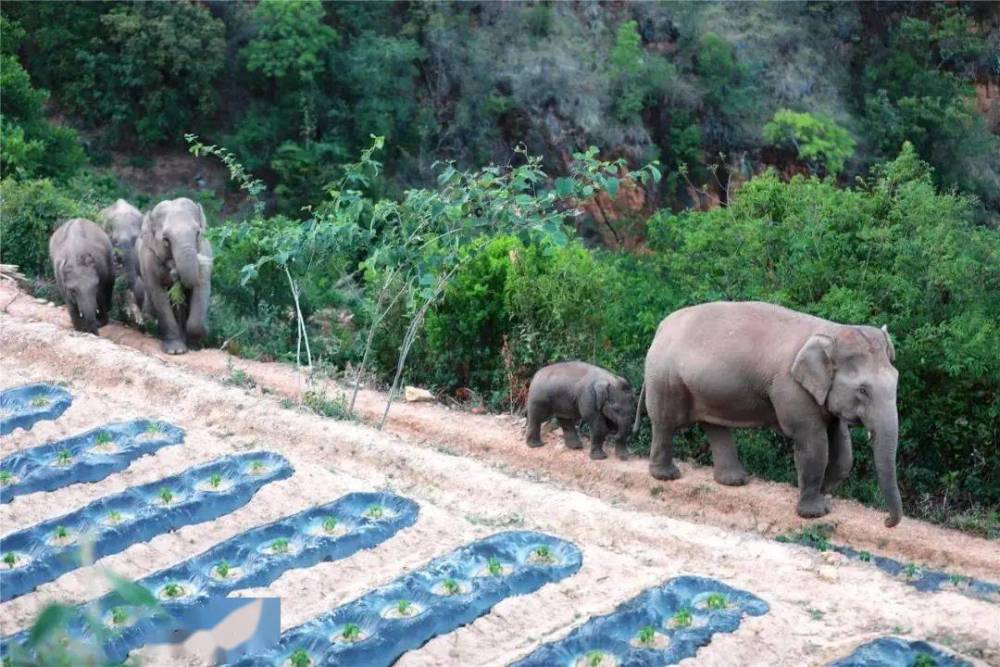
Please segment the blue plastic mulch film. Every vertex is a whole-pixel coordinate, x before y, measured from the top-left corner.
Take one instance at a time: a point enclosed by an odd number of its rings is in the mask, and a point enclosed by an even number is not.
[[[848,656],[831,663],[830,667],[970,667],[972,664],[923,641],[912,641],[894,637],[885,637],[862,645]]]
[[[514,663],[518,667],[546,667],[554,665],[588,665],[632,667],[648,667],[673,664],[695,655],[700,647],[707,645],[715,633],[736,631],[744,614],[759,616],[769,612],[768,604],[752,594],[729,586],[711,578],[682,576],[647,590],[616,608],[612,613],[591,619],[560,640],[543,645],[528,656]]]
[[[268,483],[291,476],[293,470],[286,459],[270,451],[227,456],[187,470],[179,474],[99,499],[76,511],[0,538],[0,601],[6,601],[32,591],[37,587],[81,566],[81,542],[90,541],[94,560],[122,551],[132,545],[183,526],[212,520],[245,505],[261,487]]]
[[[40,383],[16,387],[0,391],[0,435],[6,435],[18,428],[28,430],[39,421],[56,419],[71,405],[72,397],[65,389],[49,384]]]
[[[362,665],[369,667],[392,664],[404,652],[420,647],[433,637],[450,632],[480,617],[505,598],[534,592],[546,584],[560,580],[578,571],[582,563],[581,551],[569,542],[536,532],[518,531],[497,534],[462,547],[357,599],[286,632],[275,649],[239,662],[238,667],[283,665],[287,661],[315,666]]]
[[[922,592],[936,592],[943,588],[982,600],[1000,603],[1000,584],[993,583],[961,575],[921,567],[914,564],[905,564],[891,558],[873,554],[846,546],[835,545],[810,535],[791,535],[780,537],[779,541],[795,543],[822,551],[830,549],[851,559],[870,563],[889,575],[910,585]]]
[[[166,446],[183,442],[184,430],[162,422],[141,419],[127,422],[109,424],[68,438],[18,452],[0,460],[0,503],[9,503],[16,496],[42,491],[49,491],[75,483],[98,481],[126,468],[136,459]]]
[[[268,586],[288,570],[311,567],[320,562],[343,559],[363,549],[372,548],[415,523],[419,509],[414,501],[389,493],[351,493],[337,500],[241,533],[188,560],[148,576],[137,583],[153,592],[159,599],[164,615],[146,616],[113,593],[77,607],[108,627],[107,633],[98,639],[107,660],[122,661],[134,649],[154,640],[177,618],[190,614],[214,598],[225,596],[236,590]],[[93,643],[94,631],[80,616],[70,624],[70,637]],[[0,641],[0,654],[9,655],[13,647],[24,647],[29,631],[23,631]]]

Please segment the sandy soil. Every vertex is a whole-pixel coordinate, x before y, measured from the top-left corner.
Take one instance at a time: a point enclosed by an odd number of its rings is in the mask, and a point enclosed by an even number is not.
[[[168,359],[158,353],[155,341],[115,325],[103,329],[101,338],[68,332],[64,313],[21,296],[0,319],[0,388],[38,380],[68,382],[75,402],[60,420],[2,439],[3,454],[52,438],[77,432],[107,421],[141,416],[162,418],[187,430],[186,443],[138,460],[127,470],[102,481],[19,498],[0,508],[0,529],[5,533],[69,511],[108,493],[174,473],[223,454],[260,448],[284,454],[297,470],[292,478],[266,486],[246,506],[220,519],[167,534],[62,577],[30,594],[0,605],[0,632],[7,634],[24,627],[48,599],[85,601],[105,591],[98,567],[137,577],[185,559],[232,535],[353,490],[387,488],[412,498],[421,504],[419,522],[378,547],[341,561],[287,573],[266,589],[241,591],[240,595],[281,595],[283,626],[292,627],[479,536],[510,528],[538,529],[573,541],[585,552],[581,572],[531,595],[505,600],[479,620],[403,656],[398,665],[502,665],[527,654],[542,641],[558,638],[592,615],[605,613],[642,590],[679,574],[713,576],[763,597],[771,606],[770,614],[745,620],[736,633],[719,635],[689,663],[703,665],[821,665],[876,636],[891,633],[936,641],[973,659],[976,664],[1000,664],[1000,637],[996,605],[948,592],[922,594],[867,565],[772,541],[765,536],[802,525],[794,514],[794,489],[758,481],[739,490],[713,485],[709,471],[685,467],[686,478],[670,484],[652,483],[642,462],[589,461],[584,453],[566,451],[550,437],[549,447],[529,451],[515,422],[503,418],[467,415],[435,406],[395,405],[386,433],[281,407],[279,397],[297,395],[305,384],[292,368],[233,360],[275,395],[222,386],[218,377],[228,375],[226,355],[209,350]],[[1000,579],[1000,554],[996,544],[911,520],[890,531],[882,527],[882,514],[839,500],[832,515],[840,542],[995,580]],[[360,399],[364,416],[381,413],[380,395],[365,391]],[[14,293],[0,287],[0,308]]]

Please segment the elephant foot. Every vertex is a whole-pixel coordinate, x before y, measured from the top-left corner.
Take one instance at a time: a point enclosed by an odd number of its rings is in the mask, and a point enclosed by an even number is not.
[[[797,512],[800,517],[807,518],[817,518],[827,515],[831,510],[831,505],[829,500],[821,495],[817,497],[800,499],[797,508]]]
[[[716,482],[723,485],[732,486],[740,486],[745,485],[748,481],[748,474],[743,468],[723,468],[715,467],[713,471],[713,477]]]
[[[165,353],[172,355],[177,355],[186,353],[188,351],[184,342],[180,340],[164,340],[162,343],[162,348]]]
[[[626,461],[630,459],[631,455],[626,447],[622,446],[616,446],[615,452],[616,456],[619,460]]]
[[[531,437],[529,436],[526,441],[527,445],[532,448],[542,447],[544,443],[539,437]]]
[[[590,458],[593,460],[603,460],[609,458],[602,448],[592,448],[590,452]]]
[[[682,476],[680,471],[675,464],[671,463],[666,465],[659,465],[654,463],[650,463],[649,471],[651,476],[659,480],[674,480],[678,479]]]
[[[578,450],[583,448],[583,444],[581,440],[577,439],[567,439],[565,442],[566,448],[574,450]]]

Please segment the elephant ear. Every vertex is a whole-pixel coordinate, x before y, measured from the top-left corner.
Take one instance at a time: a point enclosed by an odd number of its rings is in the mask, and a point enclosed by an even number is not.
[[[833,381],[834,367],[832,359],[833,339],[825,335],[815,334],[809,338],[799,351],[792,365],[791,373],[794,379],[805,389],[810,393],[819,405],[824,405],[829,391]]]
[[[896,356],[895,350],[888,331],[887,325],[882,325],[881,330],[886,340],[887,352],[890,363],[894,363]]]
[[[595,414],[600,412],[603,405],[607,399],[610,386],[610,382],[603,380],[598,380],[583,389],[580,393],[578,403],[578,408],[582,417],[588,419]]]

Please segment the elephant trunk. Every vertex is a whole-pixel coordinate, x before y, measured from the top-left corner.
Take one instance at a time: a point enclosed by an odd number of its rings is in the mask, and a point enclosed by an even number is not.
[[[98,314],[98,305],[96,295],[88,291],[83,291],[76,295],[75,306],[86,331],[93,334],[97,334],[99,329]]]
[[[198,284],[200,280],[200,271],[197,248],[192,241],[191,243],[175,244],[173,247],[173,259],[175,268],[179,279],[185,289],[190,290],[194,289]]]
[[[898,441],[898,415],[893,405],[890,408],[865,421],[865,426],[872,435],[874,460],[880,489],[885,499],[889,515],[885,521],[886,527],[894,527],[900,522],[902,515],[902,504],[897,481],[896,456]]]

